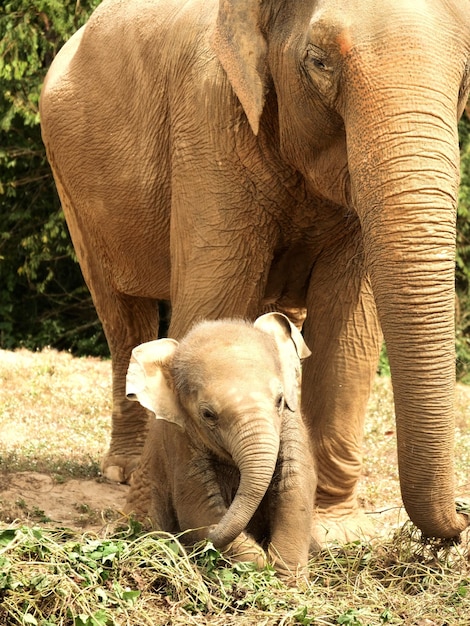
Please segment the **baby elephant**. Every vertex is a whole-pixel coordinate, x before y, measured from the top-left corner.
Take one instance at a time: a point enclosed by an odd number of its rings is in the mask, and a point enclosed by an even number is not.
[[[281,576],[296,576],[305,569],[309,555],[316,477],[309,441],[299,408],[300,361],[311,354],[299,331],[281,313],[269,313],[260,317],[252,324],[239,320],[226,320],[203,322],[194,327],[180,343],[172,339],[163,339],[142,344],[133,350],[127,377],[127,397],[138,401],[156,416],[151,422],[140,465],[134,473],[125,511],[150,518],[155,528],[174,533],[191,530],[183,537],[190,543],[207,538],[235,560],[255,560],[260,566],[266,562],[266,554]]]

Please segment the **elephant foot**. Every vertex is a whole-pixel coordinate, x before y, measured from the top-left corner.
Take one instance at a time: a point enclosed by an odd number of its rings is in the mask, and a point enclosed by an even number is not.
[[[129,484],[132,474],[139,464],[141,456],[139,455],[114,455],[108,454],[103,460],[101,467],[101,469],[103,476],[112,482],[123,483]]]
[[[239,562],[253,562],[257,568],[261,569],[265,567],[268,561],[265,551],[262,548],[255,540],[244,533],[240,533],[234,541],[223,549],[223,554],[232,561]]]
[[[298,586],[301,581],[308,581],[309,575],[307,563],[303,564],[299,563],[287,563],[281,556],[278,551],[272,543],[270,543],[267,549],[268,559],[275,569],[277,575],[283,582],[287,586]]]
[[[319,508],[313,521],[312,528],[312,542],[321,547],[334,543],[344,544],[356,541],[370,540],[376,534],[373,522],[370,517],[363,511],[359,509],[352,509],[331,508],[323,509]]]

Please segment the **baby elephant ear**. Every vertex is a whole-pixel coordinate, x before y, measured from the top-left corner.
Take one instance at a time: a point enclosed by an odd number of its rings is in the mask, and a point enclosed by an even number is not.
[[[288,407],[291,411],[297,411],[300,388],[301,371],[300,362],[312,354],[311,353],[300,332],[289,320],[284,314],[274,312],[260,316],[254,323],[255,327],[271,335],[275,341],[279,354],[284,391],[285,400]]]
[[[140,344],[133,349],[126,379],[126,397],[130,400],[138,401],[144,407],[154,413],[156,419],[163,419],[183,426],[184,424],[180,406],[173,390],[169,373],[169,366],[179,343],[172,339],[161,339]]]

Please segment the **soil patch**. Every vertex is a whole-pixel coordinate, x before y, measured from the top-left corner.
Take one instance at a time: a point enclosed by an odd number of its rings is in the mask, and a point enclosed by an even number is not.
[[[85,480],[73,479],[58,484],[49,475],[37,472],[14,472],[0,475],[0,518],[4,524],[15,521],[26,522],[50,523],[76,529],[96,531],[108,523],[122,516],[122,511],[129,486],[111,483],[101,479],[89,479]]]

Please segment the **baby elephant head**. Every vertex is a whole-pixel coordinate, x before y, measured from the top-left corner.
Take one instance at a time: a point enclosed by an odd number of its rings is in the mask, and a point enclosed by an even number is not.
[[[180,343],[172,339],[163,339],[144,343],[133,350],[127,377],[126,397],[138,401],[159,419],[167,420],[184,429],[194,445],[207,448],[216,456],[234,464],[240,471],[240,482],[236,495],[227,512],[208,536],[217,548],[232,542],[246,527],[269,487],[277,463],[283,417],[286,411],[298,411],[300,376],[300,361],[311,354],[299,331],[281,313],[269,313],[260,317],[252,324],[239,320],[206,321],[195,326]]]

